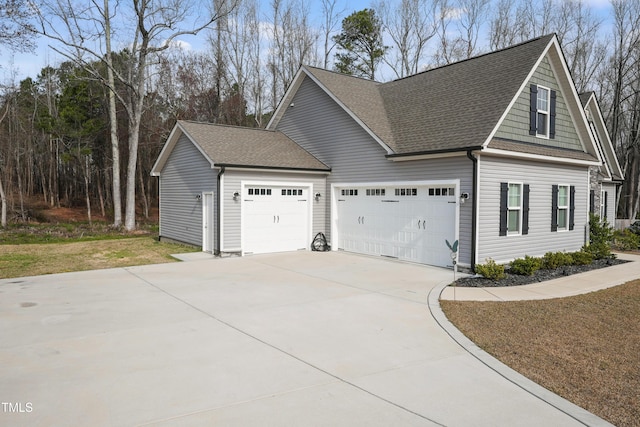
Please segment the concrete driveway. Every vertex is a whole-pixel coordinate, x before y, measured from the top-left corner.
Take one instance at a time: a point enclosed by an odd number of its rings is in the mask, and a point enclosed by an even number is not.
[[[574,418],[526,391],[487,366],[455,342],[432,316],[427,297],[433,288],[453,280],[449,270],[341,253],[304,252],[210,260],[0,280],[0,425],[22,426],[141,425],[166,426],[391,426],[454,426],[583,425]]]

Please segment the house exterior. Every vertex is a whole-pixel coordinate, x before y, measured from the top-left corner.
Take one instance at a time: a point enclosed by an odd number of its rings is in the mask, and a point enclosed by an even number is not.
[[[385,84],[302,66],[264,131],[178,121],[151,173],[160,177],[160,237],[195,244],[215,253],[256,253],[308,249],[315,233],[325,233],[333,249],[397,258],[408,261],[446,267],[454,264],[446,242],[459,241],[457,263],[468,268],[489,258],[501,263],[526,255],[539,256],[548,251],[576,251],[588,240],[588,212],[606,202],[615,207],[615,185],[622,177],[617,163],[594,97],[578,97],[556,37],[552,35]]]
[[[580,94],[580,99],[585,110],[587,118],[602,159],[602,165],[598,167],[592,167],[590,171],[590,212],[597,215],[611,225],[615,225],[617,203],[619,194],[618,189],[624,180],[623,173],[618,161],[603,118],[595,93],[589,92]]]

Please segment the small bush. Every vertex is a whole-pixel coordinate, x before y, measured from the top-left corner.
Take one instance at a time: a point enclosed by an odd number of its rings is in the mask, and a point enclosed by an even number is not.
[[[593,257],[591,253],[584,251],[580,250],[582,251],[575,252],[571,254],[571,256],[573,260],[573,264],[576,265],[587,265],[592,263],[593,259]]]
[[[588,245],[583,246],[582,251],[590,253],[595,260],[609,258],[613,258],[614,256],[611,251],[611,246],[607,243],[599,242],[601,243],[592,243]]]
[[[492,258],[487,259],[485,264],[476,264],[475,269],[476,273],[477,273],[488,279],[494,280],[498,280],[502,279],[506,277],[503,265],[496,264]]]
[[[634,233],[630,229],[626,229],[621,231],[619,230],[614,231],[613,238],[613,246],[619,250],[628,251],[633,250],[637,250],[640,245],[640,236]]]
[[[594,259],[613,258],[611,251],[611,243],[613,240],[613,228],[605,221],[601,221],[599,215],[590,214],[589,228],[590,232],[590,244],[581,250],[591,253]]]
[[[640,221],[634,221],[628,228],[628,230],[637,235],[640,235]]]
[[[563,252],[547,252],[542,259],[542,268],[547,269],[555,269],[562,266],[570,265],[573,263],[573,259],[571,255],[567,253]]]
[[[531,257],[526,254],[524,258],[520,258],[513,260],[510,264],[510,272],[520,275],[525,275],[529,276],[536,272],[536,271],[540,269],[542,262],[541,258]]]

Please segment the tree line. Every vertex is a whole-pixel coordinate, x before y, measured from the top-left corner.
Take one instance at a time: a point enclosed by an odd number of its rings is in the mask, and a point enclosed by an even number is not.
[[[38,75],[15,82],[10,78],[0,86],[0,195],[3,223],[29,220],[28,201],[39,198],[50,206],[85,205],[89,221],[95,211],[112,219],[114,225],[134,230],[137,216],[149,215],[150,208],[157,205],[157,182],[149,172],[176,120],[184,119],[263,128],[301,65],[305,64],[377,80],[400,78],[553,32],[557,33],[578,92],[593,90],[598,98],[620,162],[626,175],[618,208],[619,217],[636,218],[640,203],[640,0],[611,0],[606,17],[583,0],[375,0],[365,9],[356,12],[337,0],[322,0],[316,4],[302,0],[271,0],[267,6],[256,0],[141,0],[86,2],[71,0],[42,0],[31,3],[0,0],[0,49],[31,49],[37,39],[47,40],[64,62],[44,67]],[[197,51],[182,48],[181,38],[196,34],[207,48]]]

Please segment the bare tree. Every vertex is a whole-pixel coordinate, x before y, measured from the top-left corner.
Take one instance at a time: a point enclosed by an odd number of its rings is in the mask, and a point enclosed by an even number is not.
[[[439,45],[434,57],[437,64],[442,65],[469,58],[479,53],[478,42],[481,27],[487,14],[490,3],[489,0],[441,0],[438,17],[438,29]],[[452,24],[456,29],[455,34],[451,30]]]
[[[301,0],[271,0],[272,13],[271,44],[269,52],[268,68],[271,79],[271,106],[274,111],[279,101],[301,65],[305,64],[316,65],[318,61],[316,49],[317,33],[312,27],[309,18],[308,5]]]
[[[102,21],[104,24],[104,35],[105,47],[104,58],[106,65],[106,83],[109,101],[108,113],[109,111],[110,133],[112,164],[112,196],[114,217],[113,224],[116,228],[122,226],[122,203],[120,173],[120,148],[118,131],[115,80],[113,69],[113,63],[111,41],[111,14],[109,6],[109,0],[104,0],[104,7],[102,11]]]
[[[0,0],[0,47],[6,47],[15,51],[28,51],[34,49],[31,27],[28,21],[30,14],[29,7],[25,2],[21,2],[14,0]],[[2,172],[5,168],[3,164],[3,159],[0,153],[0,216],[0,224],[3,228],[7,226],[7,200],[2,179]],[[10,103],[8,101],[7,97],[3,97],[5,102],[5,109],[0,115],[0,124],[3,122],[9,112]],[[4,87],[0,86],[4,93]]]
[[[0,0],[0,46],[5,46],[12,50],[26,52],[34,49],[33,29],[29,21],[31,14],[29,2],[15,0]]]
[[[400,6],[384,0],[374,7],[379,11],[385,29],[395,44],[395,54],[391,60],[385,57],[385,61],[393,70],[397,77],[403,77],[417,73],[425,60],[427,44],[437,33],[438,20],[436,19],[437,13],[438,0],[400,0]]]
[[[37,32],[57,42],[56,51],[87,69],[94,77],[100,79],[116,95],[126,111],[128,122],[128,163],[126,175],[125,229],[135,230],[136,173],[140,126],[144,109],[146,80],[149,76],[149,64],[156,60],[159,53],[165,50],[181,36],[196,35],[235,7],[235,0],[214,5],[207,14],[202,12],[207,9],[197,0],[187,2],[179,0],[131,0],[129,7],[121,4],[116,9],[124,15],[128,14],[135,24],[130,32],[125,28],[114,29],[112,20],[106,26],[105,17],[110,16],[109,11],[97,4],[73,3],[73,0],[45,0],[38,8],[38,23]],[[106,28],[110,29],[110,38],[117,34],[126,46],[129,57],[126,69],[121,69],[106,61],[104,44]],[[119,93],[93,64],[99,60],[113,71],[114,77],[127,89],[124,94]]]
[[[332,51],[335,46],[335,42],[333,42],[332,36],[339,27],[341,17],[344,13],[345,9],[338,11],[336,10],[337,6],[337,0],[321,0],[323,24],[322,22],[323,44],[324,49],[323,66],[324,69],[329,69],[329,59]]]
[[[5,229],[7,225],[7,202],[6,195],[4,189],[2,177],[2,172],[1,174],[3,168],[0,168],[0,205],[1,203],[0,225]],[[9,111],[10,104],[6,101],[6,106],[3,112],[0,116],[0,125],[4,121]],[[0,166],[4,166],[2,163],[2,158],[0,155]]]
[[[606,117],[610,135],[617,146],[617,151],[625,172],[625,181],[623,185],[618,210],[618,215],[624,218],[635,219],[638,213],[640,201],[640,119],[639,115],[640,103],[640,0],[612,0],[614,24],[612,46],[614,50],[609,61],[609,65],[600,78],[600,82],[609,87],[602,97],[605,105]]]
[[[262,54],[263,32],[263,26],[258,15],[258,5],[255,0],[251,0],[250,6],[247,10],[245,16],[248,28],[252,36],[249,40],[248,53],[249,63],[248,70],[251,76],[249,86],[245,93],[248,99],[249,105],[253,112],[254,125],[258,127],[264,127],[263,114],[265,105],[266,73],[263,68]]]
[[[606,47],[603,42],[598,40],[598,32],[602,22],[582,0],[573,0],[560,3],[560,10],[556,17],[557,33],[571,73],[579,93],[587,90],[596,72],[606,57]]]
[[[526,15],[527,6],[524,2],[517,0],[498,0],[494,8],[490,21],[490,27],[489,46],[491,50],[498,50],[518,43],[529,39],[532,29]]]

